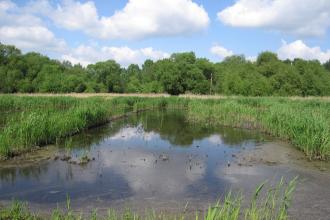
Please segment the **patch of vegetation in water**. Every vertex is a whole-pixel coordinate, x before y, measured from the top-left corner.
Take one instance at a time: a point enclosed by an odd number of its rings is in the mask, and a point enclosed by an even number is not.
[[[10,207],[4,208],[0,208],[0,219],[35,220],[40,219],[65,220],[88,219],[95,220],[100,219],[115,220],[119,219],[132,220],[146,219],[150,220],[159,219],[184,219],[188,216],[193,217],[196,219],[213,220],[236,220],[240,219],[251,220],[262,220],[266,219],[283,220],[289,219],[288,212],[295,187],[296,187],[297,177],[286,184],[283,177],[278,184],[267,189],[266,181],[257,186],[248,206],[244,209],[242,204],[243,198],[240,194],[235,195],[230,192],[225,196],[222,202],[218,202],[214,205],[210,206],[204,213],[186,213],[185,210],[182,214],[174,215],[166,214],[166,212],[158,213],[151,211],[147,212],[143,215],[134,212],[127,209],[121,213],[111,209],[108,210],[108,214],[105,216],[98,215],[97,210],[95,210],[88,216],[75,212],[72,210],[69,197],[67,197],[66,206],[66,210],[56,209],[46,217],[42,217],[36,213],[31,213],[28,208],[27,204],[16,201],[14,201]]]

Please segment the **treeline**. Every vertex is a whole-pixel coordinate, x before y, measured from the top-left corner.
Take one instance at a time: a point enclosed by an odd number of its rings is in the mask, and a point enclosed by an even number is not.
[[[33,52],[24,54],[14,46],[5,45],[0,43],[0,93],[37,93],[62,93],[75,92],[79,93],[86,92],[92,93],[96,92],[127,93],[167,93],[175,95],[184,93],[205,94],[215,94],[257,96],[277,95],[282,96],[321,96],[330,95],[330,61],[322,65],[319,61],[308,61],[300,59],[280,61],[275,53],[265,52],[260,54],[255,62],[248,61],[242,56],[232,56],[219,63],[213,63],[204,58],[197,58],[193,52],[181,53],[175,53],[169,58],[156,61],[146,60],[141,67],[134,64],[124,68],[114,61],[110,60],[89,65],[85,68],[80,65],[73,65],[67,61],[61,62]]]

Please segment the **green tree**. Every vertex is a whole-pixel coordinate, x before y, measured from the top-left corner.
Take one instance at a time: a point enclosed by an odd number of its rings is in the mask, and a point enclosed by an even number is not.
[[[97,64],[88,65],[87,69],[90,75],[94,78],[96,78],[97,82],[99,82],[103,84],[107,88],[107,92],[123,92],[123,88],[121,78],[121,73],[122,71],[120,65],[113,60],[107,60],[109,61],[95,63]]]
[[[178,95],[185,92],[183,84],[183,78],[178,67],[175,62],[171,59],[163,59],[165,60],[158,61],[156,65],[155,71],[163,86],[165,92],[166,92],[172,95]]]
[[[328,61],[324,63],[325,70],[326,68],[330,73],[330,58]]]

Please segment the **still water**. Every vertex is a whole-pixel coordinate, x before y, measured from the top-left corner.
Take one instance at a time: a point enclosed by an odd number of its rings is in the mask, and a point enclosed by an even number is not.
[[[253,163],[241,164],[237,158],[243,152],[259,149],[268,143],[274,143],[273,138],[254,131],[221,127],[214,128],[207,125],[187,123],[184,111],[167,110],[169,111],[146,112],[115,121],[105,126],[93,129],[59,143],[59,147],[50,147],[53,151],[50,157],[40,162],[26,164],[22,161],[18,161],[15,165],[0,165],[0,201],[8,202],[15,198],[21,200],[26,201],[38,210],[49,210],[58,206],[64,206],[68,195],[74,208],[85,211],[89,211],[96,207],[100,210],[110,207],[133,207],[138,210],[144,210],[150,208],[177,212],[188,206],[190,210],[204,209],[211,203],[215,202],[230,190],[240,190],[244,192],[251,193],[256,185],[267,179],[275,182],[282,176],[292,178],[297,175],[303,176],[306,184],[300,186],[301,190],[307,184],[314,184],[314,172],[302,170],[286,164],[276,163]],[[329,184],[329,179],[321,173],[317,173],[318,177],[323,179],[319,181],[320,186]],[[85,164],[78,164],[84,155],[92,160]],[[321,194],[330,192],[327,188],[318,195],[328,201],[329,196],[325,198]],[[71,159],[64,160],[63,155],[70,156]],[[323,216],[329,211],[326,207]],[[297,211],[293,210],[294,215],[299,215]]]

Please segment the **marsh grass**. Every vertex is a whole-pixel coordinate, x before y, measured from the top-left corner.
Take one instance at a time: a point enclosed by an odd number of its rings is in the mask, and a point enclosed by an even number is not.
[[[100,125],[110,121],[113,117],[123,115],[129,112],[138,112],[142,110],[165,108],[170,101],[173,107],[179,103],[174,99],[167,99],[161,98],[153,99],[133,97],[125,97],[109,99],[105,99],[98,97],[83,99],[68,97],[21,97],[5,95],[0,97],[0,111],[14,111],[16,116],[8,119],[6,124],[2,129],[0,135],[0,157],[5,158],[9,158],[15,155],[32,149],[37,146],[56,143],[61,139],[78,133],[85,129]]]
[[[237,97],[222,99],[198,99],[171,97],[146,98],[142,97],[120,97],[112,98],[92,97],[83,99],[70,97],[33,97],[2,95],[0,99],[0,112],[15,112],[15,117],[6,117],[6,123],[0,131],[0,157],[7,158],[25,151],[29,151],[36,146],[55,143],[60,139],[73,135],[89,128],[103,124],[118,116],[122,116],[130,112],[139,112],[145,110],[177,108],[186,110],[187,120],[193,123],[201,123],[212,126],[218,125],[251,129],[256,129],[288,141],[302,151],[311,159],[329,160],[330,156],[330,101],[319,99],[297,99],[268,97],[264,98],[255,98]]]
[[[106,215],[99,215],[96,209],[91,212],[90,215],[81,213],[74,212],[71,207],[70,197],[67,195],[66,205],[66,209],[62,210],[58,208],[56,209],[46,217],[40,217],[41,215],[30,213],[28,209],[27,204],[14,201],[10,207],[6,208],[0,209],[0,219],[11,219],[24,220],[41,219],[64,220],[69,220],[88,219],[95,220],[99,219],[110,220],[163,220],[170,219],[223,220],[236,220],[240,219],[249,220],[284,220],[289,219],[288,212],[295,187],[296,187],[297,177],[286,184],[283,177],[277,185],[273,186],[268,186],[266,181],[256,188],[248,206],[244,207],[243,203],[244,197],[239,193],[236,195],[230,192],[225,196],[222,202],[218,202],[214,205],[209,207],[204,213],[190,213],[184,212],[180,214],[171,214],[164,212],[147,211],[143,214],[134,212],[129,209],[119,212],[113,209],[109,209]]]
[[[256,129],[288,141],[301,150],[311,159],[317,159],[326,160],[330,158],[330,103],[325,101],[317,100],[294,100],[282,98],[272,98],[241,98],[217,100],[191,100],[189,103],[187,116],[189,121],[197,123],[204,123],[210,125],[220,125],[251,129]]]

